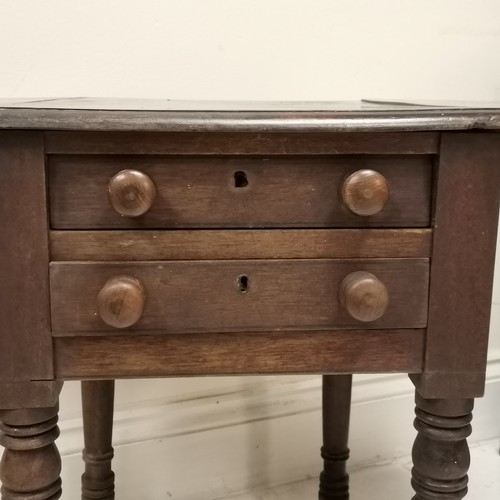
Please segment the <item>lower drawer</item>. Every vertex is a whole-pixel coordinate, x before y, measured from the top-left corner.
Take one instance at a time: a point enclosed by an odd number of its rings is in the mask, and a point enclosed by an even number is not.
[[[368,328],[421,328],[427,325],[428,259],[361,259],[343,260],[337,259],[305,260],[288,260],[205,261],[107,262],[53,262],[50,267],[52,315],[52,328],[55,335],[68,335],[129,330],[137,333],[165,333],[351,329]]]

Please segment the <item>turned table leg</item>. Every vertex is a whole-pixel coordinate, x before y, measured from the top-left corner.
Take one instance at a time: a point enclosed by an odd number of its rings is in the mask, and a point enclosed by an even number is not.
[[[471,433],[471,424],[474,399],[425,399],[416,394],[416,412],[415,427],[418,432],[414,445],[412,454],[414,465],[412,472],[412,485],[416,493],[412,500],[458,500],[466,497],[468,480],[467,472],[470,464],[470,458],[468,446],[466,439]]]
[[[349,500],[349,477],[346,471],[346,463],[349,457],[348,440],[351,398],[352,375],[324,375],[323,380],[323,446],[321,452],[324,463],[324,468],[320,478],[319,500]]]
[[[61,461],[59,453],[54,443],[59,435],[58,420],[58,406],[49,408],[6,410],[0,412],[0,443],[5,449],[0,465],[0,479],[2,483],[1,496],[2,500],[58,500],[61,496]]]
[[[83,412],[84,434],[85,447],[83,453],[83,457],[85,464],[85,472],[82,477],[82,500],[111,500],[115,499],[114,486],[114,474],[111,467],[112,459],[114,454],[112,446],[113,413],[114,401],[114,380],[107,381],[85,381],[81,382]]]

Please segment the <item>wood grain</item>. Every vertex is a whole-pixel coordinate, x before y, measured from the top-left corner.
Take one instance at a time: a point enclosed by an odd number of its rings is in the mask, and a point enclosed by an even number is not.
[[[346,276],[340,284],[339,297],[341,303],[351,316],[363,322],[372,322],[382,317],[386,312],[390,302],[391,298],[386,285],[377,277],[366,271],[356,271]]]
[[[390,198],[390,189],[386,179],[383,175],[376,171],[368,169],[361,169],[351,174],[345,179],[341,185],[341,194],[344,205],[352,212],[357,215],[364,216],[372,216],[382,211]]]
[[[275,131],[271,133],[263,133],[264,129],[251,132],[228,130],[224,132],[215,132],[207,131],[200,133],[187,130],[180,132],[82,132],[58,131],[45,133],[47,152],[61,154],[169,154],[190,155],[194,154],[209,155],[284,155],[365,154],[436,154],[439,149],[439,134],[434,132],[409,133],[400,131],[384,134],[365,132],[340,133],[335,131],[307,133],[296,130],[286,133]],[[206,119],[205,126],[209,125],[210,119]]]
[[[434,242],[432,256],[429,320],[424,373],[413,379],[421,396],[428,398],[471,398],[483,395],[484,387],[496,238],[498,222],[500,174],[500,134],[479,133],[475,134],[450,134],[443,134],[438,172],[434,229]]]
[[[142,317],[128,331],[160,331],[164,333],[203,332],[262,331],[289,329],[314,329],[359,328],[362,323],[364,328],[419,328],[427,325],[428,259],[326,260],[189,261],[167,261],[127,263],[51,263],[52,326],[54,334],[117,331],[99,319],[97,297],[105,282],[116,276],[129,275],[141,281],[146,291],[147,298]],[[353,318],[340,303],[339,294],[340,284],[344,277],[355,271],[368,271],[382,281],[388,289],[390,304],[382,318],[370,323],[363,323]],[[241,277],[246,277],[245,291],[238,283]]]
[[[1,246],[0,279],[2,290],[0,297],[0,383],[10,383],[37,380],[51,380],[53,376],[48,276],[48,263],[49,259],[47,209],[43,138],[43,134],[35,132],[12,132],[2,131],[0,135],[0,214],[2,242]]]
[[[474,401],[470,399],[425,399],[416,394],[416,418],[414,422],[414,427],[418,432],[412,451],[412,457],[414,465],[412,472],[412,486],[416,493],[413,500],[446,499],[460,500],[467,495],[468,478],[467,474],[470,464],[470,454],[466,439],[472,432],[471,424]]]
[[[136,323],[142,315],[146,298],[146,292],[144,286],[140,281],[133,277],[124,275],[111,278],[106,282],[97,295],[97,306],[100,319],[110,326],[117,328],[126,328]]]
[[[400,157],[316,158],[239,158],[177,157],[57,156],[49,159],[50,177],[51,223],[54,229],[173,228],[339,227],[426,227],[430,224],[431,158],[425,155]],[[149,211],[140,217],[122,217],[112,208],[107,195],[108,183],[113,176],[126,169],[139,170],[151,178],[157,189],[156,200]],[[374,169],[386,178],[391,196],[384,209],[370,217],[356,215],[344,206],[339,192],[345,177],[363,168]],[[235,172],[245,172],[248,184],[244,187],[235,187]]]
[[[173,230],[159,231],[155,230],[77,231],[51,231],[49,235],[52,260],[58,261],[75,260],[123,260],[132,261],[149,260],[252,259],[335,258],[414,258],[430,256],[432,233],[431,229],[290,229],[286,230]]]
[[[421,371],[422,363],[424,330],[388,330],[384,331],[347,330],[343,331],[234,333],[228,334],[149,335],[143,336],[125,335],[105,337],[54,338],[57,377],[63,379],[80,379],[202,375],[266,374],[275,373],[353,373],[396,372],[417,373]]]
[[[109,201],[114,210],[120,215],[126,217],[138,217],[146,213],[151,207],[154,202],[156,195],[156,189],[154,184],[150,178],[140,171],[128,169],[119,172],[110,179],[108,185],[108,195]]]

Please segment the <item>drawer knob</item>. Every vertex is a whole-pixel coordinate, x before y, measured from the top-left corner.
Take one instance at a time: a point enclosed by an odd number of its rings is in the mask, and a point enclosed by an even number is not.
[[[389,187],[386,178],[378,172],[368,169],[363,169],[353,173],[346,178],[342,186],[341,193],[343,203],[350,211],[357,215],[364,216],[372,216],[382,211],[389,199]]]
[[[356,319],[363,322],[372,322],[382,317],[388,308],[389,302],[389,294],[385,285],[375,276],[370,273],[363,271],[358,271],[350,274],[344,278],[340,286],[339,298],[342,304],[351,316]]]
[[[134,325],[142,316],[145,303],[146,295],[145,289],[141,281],[136,278],[129,276],[119,276],[110,279],[107,281],[97,296],[97,301],[99,316],[106,324],[116,328],[125,328]]]
[[[135,170],[127,169],[119,172],[111,178],[108,184],[108,189],[109,201],[116,212],[123,216],[130,217],[138,217],[148,212],[155,200],[156,194],[156,189],[154,184],[150,177],[142,172]]]

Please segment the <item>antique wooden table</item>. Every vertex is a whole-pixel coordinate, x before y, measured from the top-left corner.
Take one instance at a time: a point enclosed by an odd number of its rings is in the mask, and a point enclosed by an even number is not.
[[[0,443],[6,448],[1,463],[2,499],[53,500],[61,497],[60,458],[56,447],[58,395],[64,380],[83,380],[86,472],[83,477],[83,499],[113,499],[112,446],[113,379],[129,377],[248,374],[311,373],[324,374],[324,470],[321,475],[319,499],[348,499],[348,478],[346,470],[351,373],[408,372],[416,388],[416,437],[412,485],[418,500],[461,499],[467,494],[468,445],[473,399],[483,394],[499,198],[500,148],[500,110],[369,103],[206,103],[72,100],[0,101],[0,215],[2,234],[0,273]]]

